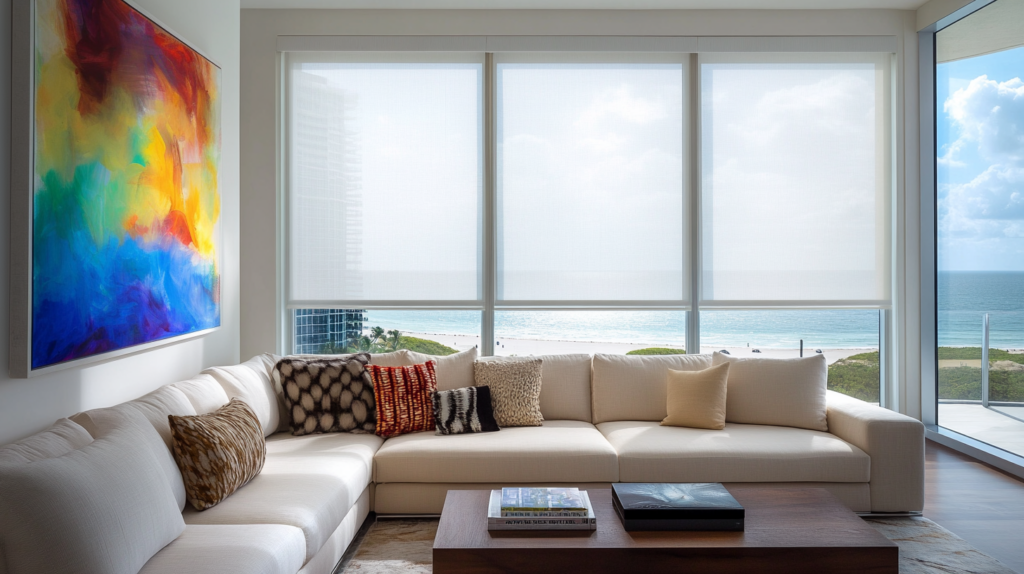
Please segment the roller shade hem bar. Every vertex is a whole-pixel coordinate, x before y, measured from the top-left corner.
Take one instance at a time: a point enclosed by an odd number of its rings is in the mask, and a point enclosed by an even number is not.
[[[892,309],[892,303],[888,301],[790,301],[701,301],[699,306],[701,310],[717,310],[726,309],[735,310],[742,309],[753,310],[798,309],[820,310],[831,309]]]

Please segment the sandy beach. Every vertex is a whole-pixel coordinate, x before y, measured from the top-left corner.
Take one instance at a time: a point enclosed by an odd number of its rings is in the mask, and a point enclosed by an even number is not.
[[[632,350],[653,347],[676,347],[672,345],[660,343],[641,344],[575,341],[560,341],[498,338],[494,354],[500,356],[516,356],[583,353],[590,354],[604,353],[609,354],[624,354]],[[732,356],[751,357],[799,357],[799,349],[759,348],[760,353],[753,353],[753,347],[707,346],[701,345],[701,353],[710,353],[714,351],[727,350]],[[408,336],[431,340],[461,351],[480,345],[480,336],[473,336],[403,332]],[[829,364],[846,357],[856,354],[878,350],[874,348],[858,348],[834,349],[820,348]],[[805,348],[805,356],[815,353],[815,348]]]

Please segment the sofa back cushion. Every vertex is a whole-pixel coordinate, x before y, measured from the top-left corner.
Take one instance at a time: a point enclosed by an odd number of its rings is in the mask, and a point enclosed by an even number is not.
[[[94,441],[91,434],[78,424],[68,419],[60,419],[47,429],[17,442],[0,447],[0,464],[25,463],[61,456],[85,446]]]
[[[410,351],[405,351],[405,356],[408,364],[399,366],[407,366],[424,363],[428,361],[434,361],[437,380],[437,390],[449,390],[474,386],[474,363],[478,357],[477,349],[473,348],[455,354],[444,356],[436,356]],[[371,360],[371,364],[385,365]]]
[[[179,504],[179,508],[183,509],[186,501],[184,483],[173,458],[171,433],[167,417],[171,415],[181,416],[197,414],[188,399],[183,392],[173,386],[167,385],[137,399],[111,407],[90,410],[72,416],[71,420],[83,427],[96,439],[124,424],[125,416],[138,414],[156,431],[159,440],[154,447],[154,455]]]
[[[212,376],[208,374],[200,374],[190,379],[171,384],[170,386],[179,390],[187,397],[197,414],[204,414],[212,412],[225,405],[230,400],[221,384]]]
[[[575,420],[588,422],[592,421],[591,394],[591,367],[592,359],[589,354],[559,354],[522,357],[482,357],[480,361],[503,361],[529,359],[542,359],[542,383],[540,393],[540,410],[544,420]]]
[[[636,421],[661,421],[666,418],[667,382],[668,370],[687,371],[702,370],[711,367],[711,355],[701,355],[627,356],[623,355],[597,354],[593,359],[592,391],[593,395],[593,423],[627,420]]]
[[[260,355],[240,364],[230,366],[209,368],[202,372],[211,376],[223,387],[228,399],[237,397],[245,401],[258,417],[265,437],[278,431],[280,420],[279,400],[265,362]]]
[[[138,411],[123,410],[118,423],[85,446],[60,456],[27,463],[0,463],[0,541],[9,574],[46,572],[136,574],[150,558],[184,531],[182,515],[161,467],[154,455],[154,446],[161,448],[161,440],[153,427]]]
[[[726,422],[795,427],[828,432],[826,413],[827,362],[824,356],[820,354],[799,358],[738,358],[716,352],[713,357],[714,365],[729,363],[726,415]]]

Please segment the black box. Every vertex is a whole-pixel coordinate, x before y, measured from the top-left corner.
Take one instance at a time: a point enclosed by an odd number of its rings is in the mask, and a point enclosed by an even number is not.
[[[626,531],[743,531],[745,510],[720,483],[612,483],[613,505]]]

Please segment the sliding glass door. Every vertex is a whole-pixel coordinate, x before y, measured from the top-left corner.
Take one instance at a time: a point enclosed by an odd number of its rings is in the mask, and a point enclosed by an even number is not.
[[[937,261],[938,425],[1024,457],[1024,81],[1024,0],[1000,0],[935,33],[935,47],[937,186]]]

